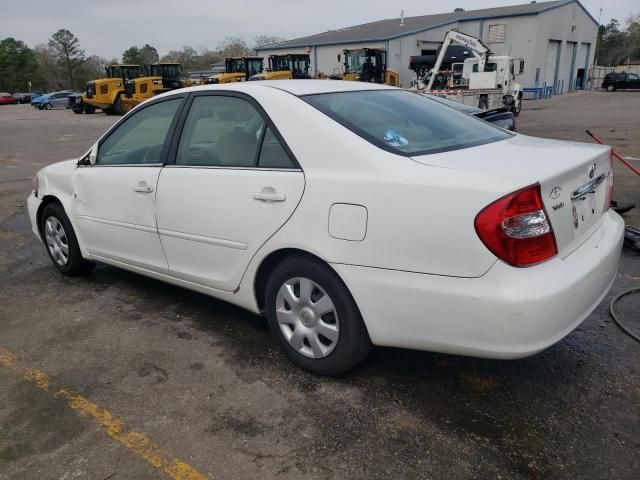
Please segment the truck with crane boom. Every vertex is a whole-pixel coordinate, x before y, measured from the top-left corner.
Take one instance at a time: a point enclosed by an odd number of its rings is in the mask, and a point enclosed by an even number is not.
[[[440,96],[461,103],[483,109],[506,108],[512,111],[516,117],[520,112],[522,104],[522,87],[515,81],[515,77],[524,71],[524,60],[519,60],[518,68],[516,73],[515,60],[509,56],[501,56],[493,55],[489,47],[476,37],[455,30],[451,30],[446,33],[441,50],[432,69],[422,75],[418,74],[417,89],[422,92]],[[448,47],[454,43],[461,45],[470,51],[475,58],[469,58],[460,63],[453,63],[450,71],[445,72],[440,70]],[[455,73],[459,77],[454,81]]]

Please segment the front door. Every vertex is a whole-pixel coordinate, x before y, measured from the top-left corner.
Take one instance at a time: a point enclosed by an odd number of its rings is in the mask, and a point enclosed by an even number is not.
[[[89,253],[96,257],[162,273],[167,273],[167,264],[158,236],[155,215],[155,203],[157,184],[163,161],[163,151],[175,115],[183,99],[170,96],[170,99],[152,104],[137,111],[120,124],[103,139],[98,147],[95,165],[77,167],[72,179],[73,187],[73,215],[81,238]]]
[[[225,291],[233,291],[238,285],[253,255],[289,218],[300,201],[305,183],[303,172],[298,168],[283,141],[260,107],[243,96],[230,94],[203,93],[195,96],[185,121],[173,164],[163,168],[158,182],[157,209],[159,234],[168,262],[171,275],[187,281]]]

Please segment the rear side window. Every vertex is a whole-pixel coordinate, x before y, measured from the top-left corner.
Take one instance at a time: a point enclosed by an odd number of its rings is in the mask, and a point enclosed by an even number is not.
[[[234,167],[293,168],[293,164],[277,138],[267,124],[262,114],[247,100],[232,96],[213,95],[209,96],[198,96],[194,99],[186,119],[176,157],[176,165]]]
[[[493,142],[509,138],[510,134],[499,128],[461,112],[455,110],[425,96],[401,90],[371,90],[311,95],[301,97],[306,101],[347,128],[380,148],[407,156],[414,156],[461,149]]]

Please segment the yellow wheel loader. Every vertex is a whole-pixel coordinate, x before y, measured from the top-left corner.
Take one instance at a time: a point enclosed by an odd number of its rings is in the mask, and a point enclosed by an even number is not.
[[[205,80],[205,84],[220,84],[238,82],[247,80],[252,76],[261,73],[263,70],[263,57],[230,57],[225,59],[225,73],[220,73],[209,77]]]
[[[137,105],[154,96],[168,91],[190,86],[197,84],[189,80],[183,80],[181,66],[179,63],[159,63],[145,66],[145,76],[132,79],[126,82],[125,87],[125,93],[121,98],[122,113],[126,113]]]
[[[400,86],[399,76],[397,71],[393,69],[387,68],[387,58],[386,51],[381,49],[367,48],[352,50],[344,50],[344,75],[332,76],[330,78],[352,81],[359,81],[396,86]],[[340,61],[340,54],[337,59]]]
[[[106,77],[87,82],[85,95],[83,95],[82,100],[86,113],[92,113],[97,109],[101,109],[108,114],[121,114],[122,107],[121,102],[125,92],[125,83],[140,76],[143,70],[140,65],[112,65],[105,67]]]
[[[249,80],[273,80],[296,79],[309,79],[310,57],[308,54],[286,54],[284,55],[271,55],[268,59],[268,67],[267,71],[256,74],[250,77]]]

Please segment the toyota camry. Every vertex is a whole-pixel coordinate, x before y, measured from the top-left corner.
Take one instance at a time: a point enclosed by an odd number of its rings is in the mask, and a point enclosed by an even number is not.
[[[162,94],[138,106],[114,125],[81,158],[55,163],[38,172],[27,206],[35,235],[42,240],[54,266],[63,274],[80,274],[100,261],[206,294],[265,315],[277,341],[291,361],[312,372],[327,375],[341,374],[364,359],[374,344],[509,360],[534,354],[561,340],[585,319],[603,299],[616,276],[623,237],[623,220],[609,208],[613,184],[610,147],[529,137],[504,130],[415,93],[391,87],[348,81],[293,80],[193,87]]]

